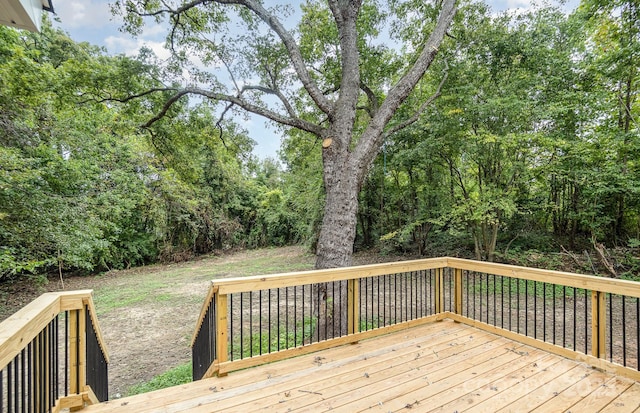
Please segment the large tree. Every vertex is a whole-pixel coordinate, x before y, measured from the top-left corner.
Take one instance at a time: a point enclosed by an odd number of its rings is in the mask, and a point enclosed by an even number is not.
[[[307,1],[301,7],[301,18],[297,28],[286,28],[294,13],[289,7],[267,7],[260,0],[205,0],[175,1],[117,0],[113,9],[125,17],[125,29],[134,34],[142,30],[146,18],[169,21],[167,45],[173,53],[167,69],[176,75],[171,86],[137,94],[145,97],[155,92],[168,94],[168,98],[148,126],[160,119],[185,95],[198,95],[220,104],[221,118],[235,110],[260,115],[287,128],[297,128],[322,142],[323,174],[326,197],[323,220],[318,242],[316,267],[325,268],[350,265],[356,228],[359,192],[371,164],[386,138],[416,121],[428,103],[439,91],[426,89],[420,82],[434,60],[455,13],[455,0],[446,0],[432,4],[414,0],[385,2],[354,0]],[[174,82],[187,71],[189,81]],[[393,44],[384,45],[385,38]]]

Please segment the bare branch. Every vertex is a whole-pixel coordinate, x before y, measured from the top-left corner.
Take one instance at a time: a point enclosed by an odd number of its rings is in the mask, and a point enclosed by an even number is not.
[[[227,112],[233,106],[237,106],[249,112],[256,114],[283,125],[294,127],[311,133],[319,137],[324,136],[325,129],[317,125],[294,116],[287,117],[273,111],[250,103],[242,99],[241,96],[233,96],[192,87],[181,89],[170,88],[162,89],[155,89],[156,92],[161,91],[175,91],[174,95],[166,101],[161,110],[142,127],[147,128],[164,117],[171,107],[175,103],[184,96],[190,94],[202,96],[217,101],[226,102],[230,104],[226,107],[224,112]],[[129,97],[120,101],[129,101],[135,97]],[[258,88],[263,89],[262,87],[255,86],[246,88]],[[143,96],[152,92],[145,92]]]
[[[297,115],[293,107],[279,89],[273,89],[261,86],[257,86],[245,85],[239,94],[240,96],[244,90],[257,90],[261,91],[265,93],[272,94],[278,97],[285,107],[288,114],[291,118],[297,118]]]
[[[138,94],[129,95],[123,98],[113,97],[110,93],[108,97],[95,98],[78,101],[82,104],[90,102],[94,102],[101,103],[113,101],[114,102],[126,103],[135,99],[150,95],[157,92],[162,92],[174,90],[179,90],[176,88],[168,88],[165,87],[161,88],[154,88],[150,89]],[[84,92],[81,96],[85,96]]]
[[[424,112],[428,106],[436,100],[441,94],[442,88],[448,76],[448,66],[445,61],[446,68],[443,77],[438,86],[435,93],[429,97],[426,101],[421,104],[419,108],[415,112],[411,118],[407,119],[403,122],[392,127],[385,133],[383,139],[385,139],[392,135],[416,122]]]
[[[378,98],[375,94],[364,82],[360,81],[360,87],[365,93],[370,103],[369,107],[365,108],[372,118],[373,118],[378,110],[379,106]]]
[[[144,128],[148,128],[156,122],[164,117],[173,104],[177,102],[181,98],[190,92],[183,90],[176,93],[176,94],[166,101],[162,108],[160,112],[143,125]]]

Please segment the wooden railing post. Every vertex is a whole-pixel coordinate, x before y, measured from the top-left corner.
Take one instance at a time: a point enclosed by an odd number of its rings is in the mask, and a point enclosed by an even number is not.
[[[358,293],[359,287],[359,279],[349,279],[347,282],[347,291],[348,289],[347,298],[347,316],[348,334],[354,334],[360,331],[359,321],[359,297]]]
[[[228,361],[228,321],[227,317],[228,305],[228,295],[219,293],[215,295],[217,311],[216,316],[216,352],[218,364]]]
[[[435,313],[438,314],[443,312],[444,304],[444,273],[443,268],[436,268],[435,287]]]
[[[605,301],[606,293],[599,291],[592,291],[592,356],[599,358],[606,358],[606,308]]]
[[[462,270],[458,268],[455,268],[454,279],[454,283],[455,305],[455,313],[461,315],[462,315],[462,310],[463,306],[462,299],[462,290],[463,292],[462,283]]]
[[[79,394],[84,391],[86,383],[86,370],[85,366],[86,350],[86,315],[84,309],[76,309],[69,311],[69,363],[70,369],[69,376],[70,380],[69,387],[70,394]]]

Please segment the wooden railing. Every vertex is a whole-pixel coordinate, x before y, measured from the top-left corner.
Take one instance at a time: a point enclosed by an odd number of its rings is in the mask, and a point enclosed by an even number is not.
[[[477,327],[600,368],[640,380],[640,283],[629,281],[452,258],[439,258],[256,277],[214,280],[203,306],[192,342],[194,380],[339,345],[446,318]]]
[[[77,410],[89,404],[94,404],[108,399],[108,381],[107,377],[108,353],[97,320],[91,290],[68,292],[46,293],[4,321],[0,325],[0,412],[58,412],[64,409]]]

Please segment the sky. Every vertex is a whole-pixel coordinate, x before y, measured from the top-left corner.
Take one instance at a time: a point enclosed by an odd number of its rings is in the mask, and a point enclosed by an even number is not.
[[[55,16],[59,22],[53,24],[67,32],[74,41],[85,42],[104,47],[109,54],[117,54],[136,55],[141,45],[151,48],[159,58],[168,58],[168,52],[163,46],[166,27],[148,24],[140,35],[135,38],[129,34],[120,32],[121,21],[111,14],[109,5],[112,0],[53,0]],[[236,120],[249,132],[249,136],[257,142],[253,152],[260,158],[272,157],[277,159],[277,152],[280,147],[280,138],[275,128],[257,116],[251,116],[245,120]],[[531,2],[523,0],[486,0],[495,13],[511,9],[525,9],[531,7]],[[562,6],[565,10],[569,11],[577,7],[578,0],[569,0]],[[300,0],[294,0],[290,3],[299,3]],[[270,0],[264,1],[269,6]]]

